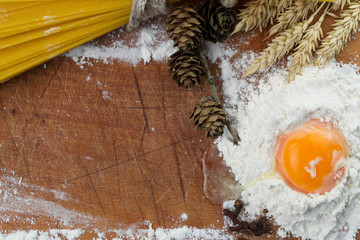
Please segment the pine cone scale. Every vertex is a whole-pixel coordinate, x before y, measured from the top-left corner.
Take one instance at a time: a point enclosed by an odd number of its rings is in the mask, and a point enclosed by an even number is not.
[[[196,49],[191,49],[187,51],[183,51],[179,50],[170,57],[168,64],[170,68],[169,72],[173,79],[178,85],[189,89],[199,84],[200,80],[200,76],[204,75],[204,69],[198,53]]]
[[[174,45],[181,50],[185,51],[190,49],[195,48],[199,45],[202,35],[203,29],[202,24],[203,20],[194,8],[188,7],[180,7],[170,14],[167,20],[168,27],[168,31],[170,35],[170,38],[174,40]]]
[[[231,34],[235,28],[236,24],[236,13],[233,9],[224,7],[219,1],[220,0],[215,0],[211,2],[209,0],[203,4],[200,10],[200,15],[204,20],[204,27],[206,34],[206,38],[211,41],[215,42],[219,41],[222,42],[228,38]]]
[[[205,130],[208,137],[216,138],[223,134],[223,130],[226,123],[226,115],[221,104],[215,101],[214,97],[207,96],[202,99],[194,108],[193,112],[190,116],[194,121],[194,125],[198,126],[198,128]]]

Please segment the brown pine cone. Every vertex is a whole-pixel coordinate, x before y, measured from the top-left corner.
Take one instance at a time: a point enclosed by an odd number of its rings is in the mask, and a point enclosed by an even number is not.
[[[199,84],[200,80],[200,76],[204,75],[205,71],[199,55],[196,49],[190,49],[186,51],[179,50],[170,56],[170,61],[169,59],[168,66],[170,67],[169,72],[172,78],[178,85],[187,89],[190,89]]]
[[[186,6],[184,7],[180,7],[170,14],[167,19],[168,29],[168,33],[170,34],[170,38],[174,40],[174,46],[180,49],[185,51],[191,48],[196,48],[200,42],[202,38],[203,30],[202,23],[203,21],[201,17],[200,17],[195,9],[191,7]]]
[[[199,12],[200,15],[204,20],[205,37],[209,40],[215,42],[222,42],[226,40],[231,34],[234,30],[236,25],[236,13],[233,9],[224,7],[219,1],[220,0],[215,0],[211,2],[207,0],[201,8]]]
[[[205,129],[207,137],[217,138],[223,134],[224,126],[226,123],[226,114],[221,103],[216,102],[214,98],[210,96],[206,96],[195,106],[193,112],[190,117],[194,120],[194,125],[198,126],[199,129]]]

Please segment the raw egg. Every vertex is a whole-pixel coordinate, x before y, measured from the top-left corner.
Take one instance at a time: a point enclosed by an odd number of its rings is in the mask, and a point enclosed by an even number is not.
[[[311,119],[294,130],[282,134],[278,136],[275,151],[275,157],[276,169],[284,179],[289,186],[296,190],[306,194],[313,193],[323,194],[334,188],[344,176],[346,163],[348,154],[348,146],[345,138],[340,129],[336,127],[330,122],[322,121],[318,119]]]

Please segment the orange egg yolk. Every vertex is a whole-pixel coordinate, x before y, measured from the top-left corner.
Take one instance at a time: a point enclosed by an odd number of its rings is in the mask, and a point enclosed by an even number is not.
[[[322,194],[331,190],[337,185],[344,175],[346,162],[348,154],[348,145],[340,129],[336,128],[331,122],[323,122],[318,119],[312,119],[294,130],[280,135],[277,139],[275,150],[275,155],[276,169],[282,176],[287,184],[295,190],[305,193],[317,193]]]

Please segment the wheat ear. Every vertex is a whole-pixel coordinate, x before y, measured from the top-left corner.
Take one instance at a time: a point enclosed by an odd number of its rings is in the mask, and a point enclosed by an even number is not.
[[[312,14],[310,18],[302,22],[298,23],[293,27],[285,30],[277,35],[268,46],[267,48],[263,50],[257,58],[253,60],[249,68],[244,72],[243,78],[256,72],[261,72],[265,70],[282,58],[286,54],[300,41],[304,33],[315,16],[322,7],[324,3],[318,8],[316,12]]]
[[[290,62],[288,80],[290,82],[294,80],[295,76],[299,74],[303,66],[308,66],[313,57],[314,52],[318,46],[320,40],[323,36],[323,32],[321,26],[325,16],[328,12],[329,4],[328,6],[316,23],[308,28],[305,32],[303,37],[296,48],[295,52],[292,55],[291,64]]]
[[[317,2],[312,0],[296,0],[293,5],[288,8],[281,14],[279,16],[277,19],[278,23],[271,27],[269,31],[269,36],[271,36],[283,30],[293,26],[300,21],[302,21],[306,19],[310,11],[314,11],[315,7],[317,6]]]
[[[343,49],[345,45],[351,38],[351,34],[358,31],[360,16],[360,2],[351,2],[346,10],[341,13],[339,19],[335,20],[334,27],[322,41],[320,49],[316,52],[318,56],[315,62],[316,66],[323,63],[326,63]]]
[[[346,5],[347,4],[351,3],[350,2],[350,0],[336,0],[333,2],[333,6],[330,9],[330,11],[335,11],[339,9],[340,7],[341,11],[342,11]]]
[[[293,0],[280,0],[276,2],[277,8],[277,12],[276,17],[277,17],[281,14],[288,8],[293,5]]]
[[[249,31],[254,29],[258,27],[258,28],[262,28],[263,22],[265,19],[272,15],[273,10],[272,4],[273,0],[250,0],[245,4],[245,8],[239,11],[241,12],[237,15],[238,22],[239,21],[235,28],[234,33],[241,31]]]
[[[274,19],[289,6],[292,4],[292,0],[251,0],[246,3],[245,8],[241,10],[237,17],[239,21],[234,30],[233,34],[240,31],[245,31],[245,32],[253,30],[259,28],[261,32],[265,26],[266,27],[270,22],[272,24]]]

